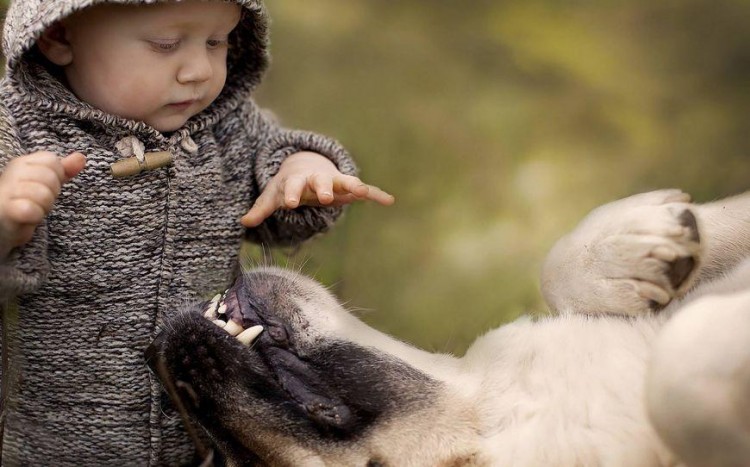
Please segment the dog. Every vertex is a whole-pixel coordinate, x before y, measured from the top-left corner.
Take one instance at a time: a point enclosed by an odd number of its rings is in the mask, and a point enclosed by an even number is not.
[[[174,313],[148,351],[149,363],[180,397],[192,417],[206,432],[229,465],[394,467],[399,466],[715,466],[750,465],[750,266],[741,261],[750,253],[750,194],[699,205],[679,190],[664,190],[632,196],[597,208],[572,232],[557,242],[546,259],[542,277],[542,290],[554,314],[541,318],[523,317],[479,337],[462,358],[423,351],[369,327],[348,312],[323,285],[297,272],[275,267],[259,267],[243,272],[223,294]]]

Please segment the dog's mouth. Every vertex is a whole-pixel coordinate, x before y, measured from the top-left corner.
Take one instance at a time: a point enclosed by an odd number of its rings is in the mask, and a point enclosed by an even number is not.
[[[235,288],[230,288],[220,294],[215,295],[204,309],[203,316],[232,336],[245,346],[251,346],[264,330],[264,326],[260,324],[260,320],[256,312],[246,318],[243,316],[241,307],[237,298],[237,292]],[[227,304],[228,298],[232,306],[229,308]]]
[[[231,287],[221,294],[217,294],[210,302],[203,307],[203,316],[210,321],[246,346],[251,346],[255,343],[262,344],[263,348],[270,347],[289,350],[298,353],[290,339],[292,332],[283,319],[278,316],[274,311],[277,305],[272,303],[268,303],[268,299],[257,293],[251,291],[246,277],[240,276]]]
[[[229,289],[209,300],[168,316],[161,332],[149,347],[146,360],[174,400],[188,427],[197,422],[208,432],[216,446],[239,466],[248,459],[276,459],[280,452],[279,440],[293,440],[302,450],[337,449],[347,442],[368,436],[372,427],[408,406],[417,410],[434,397],[436,385],[430,378],[403,362],[377,350],[348,340],[326,330],[341,323],[324,319],[331,306],[321,285],[319,290],[289,274],[260,269],[240,276]],[[419,387],[416,395],[410,390]]]
[[[328,375],[322,374],[295,342],[293,330],[281,316],[290,313],[277,313],[277,304],[269,302],[269,298],[254,290],[247,278],[240,276],[230,288],[200,306],[191,322],[197,325],[201,321],[206,324],[200,327],[211,326],[208,321],[234,339],[218,338],[216,331],[208,331],[195,343],[197,353],[203,352],[214,357],[201,359],[191,356],[191,351],[180,346],[167,345],[167,340],[181,339],[177,335],[192,335],[177,323],[155,340],[148,360],[158,361],[152,356],[168,359],[171,375],[200,394],[209,375],[216,374],[221,379],[232,377],[250,386],[262,385],[265,389],[258,394],[261,398],[274,394],[285,394],[283,398],[292,403],[321,429],[338,433],[346,432],[353,426],[356,418],[347,405],[326,382]],[[190,394],[190,399],[198,401],[202,395]],[[212,368],[206,368],[206,361],[216,362]],[[196,316],[198,311],[202,314],[204,321]]]

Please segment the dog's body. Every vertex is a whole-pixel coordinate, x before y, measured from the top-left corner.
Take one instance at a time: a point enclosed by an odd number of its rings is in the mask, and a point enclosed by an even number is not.
[[[750,378],[733,380],[734,370],[750,366],[750,339],[743,348],[745,314],[750,315],[750,294],[725,294],[750,287],[750,266],[709,284],[750,253],[750,197],[737,197],[721,204],[689,205],[685,196],[673,190],[636,196],[598,209],[554,249],[545,268],[544,293],[559,315],[535,321],[523,317],[478,339],[463,358],[424,352],[376,331],[349,314],[320,284],[293,272],[274,268],[253,269],[239,278],[222,299],[229,325],[217,327],[208,320],[223,317],[207,302],[173,318],[153,347],[173,378],[187,388],[192,412],[233,465],[450,466],[650,466],[679,464],[678,458],[693,465],[742,465],[748,454],[750,417],[740,412],[750,400]],[[700,347],[700,329],[720,306],[731,325],[714,325],[719,341],[735,337],[731,365],[724,364],[722,346]],[[249,348],[229,334],[264,328]],[[692,438],[701,429],[710,435],[724,429],[732,439]],[[702,379],[717,386],[707,392],[692,385]],[[701,348],[700,358],[692,360],[683,353]],[[731,392],[733,398],[716,398],[714,390]],[[684,300],[680,296],[697,283]],[[717,371],[727,377],[713,378]]]

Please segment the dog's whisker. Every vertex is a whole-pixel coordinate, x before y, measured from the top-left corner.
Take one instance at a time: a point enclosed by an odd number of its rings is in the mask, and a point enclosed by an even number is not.
[[[311,257],[308,253],[299,266],[295,269],[298,273],[302,274],[304,270],[307,266],[310,260],[311,260]]]
[[[358,315],[370,314],[376,312],[376,310],[372,308],[352,306],[348,306],[346,305],[348,304],[344,303],[342,305],[348,312],[353,314]]]

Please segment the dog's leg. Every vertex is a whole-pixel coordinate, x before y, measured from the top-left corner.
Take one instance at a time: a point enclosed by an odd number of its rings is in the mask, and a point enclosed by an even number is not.
[[[750,454],[750,291],[726,295],[709,295],[691,302],[668,322],[656,342],[648,374],[646,389],[647,408],[655,429],[674,454],[688,465],[714,467],[747,466]],[[750,278],[750,267],[744,267],[744,281]]]
[[[750,192],[744,194],[708,203],[695,206],[694,211],[700,223],[701,241],[703,248],[702,263],[698,276],[698,281],[711,280],[720,277],[732,269],[743,259],[750,257]]]
[[[597,208],[584,219],[575,230],[557,242],[546,259],[542,275],[542,290],[551,310],[563,313],[578,312],[597,314],[607,313],[637,315],[660,309],[674,298],[683,294],[694,281],[700,256],[700,241],[702,237],[687,194],[677,190],[661,190],[629,197]],[[706,209],[711,215],[716,211]]]

